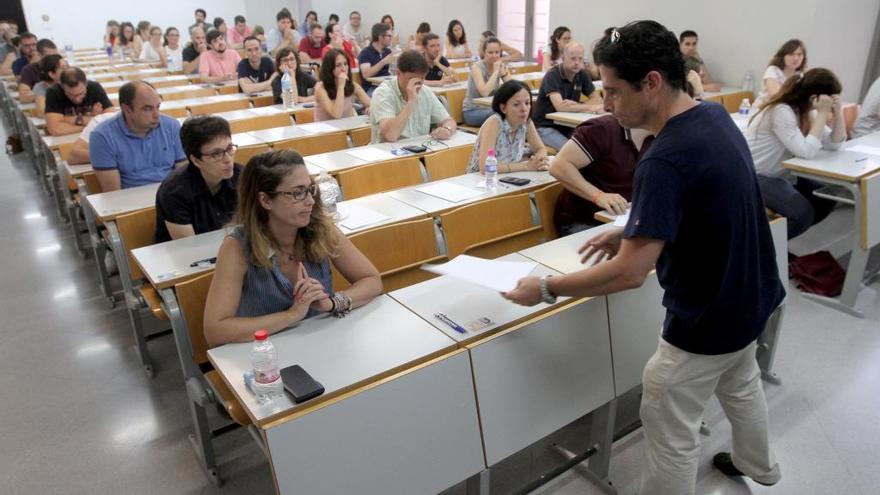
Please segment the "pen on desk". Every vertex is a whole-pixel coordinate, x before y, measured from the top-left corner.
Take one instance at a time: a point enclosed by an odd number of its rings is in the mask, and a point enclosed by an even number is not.
[[[436,318],[445,324],[449,326],[458,332],[466,335],[466,330],[442,313],[435,313],[435,318]]]
[[[868,157],[862,157],[864,158],[857,159],[854,161],[858,163],[859,162],[864,161],[868,159]]]
[[[195,261],[191,263],[190,262],[190,267],[196,267],[203,263],[208,263],[212,264],[216,263],[217,257],[210,257],[212,258],[208,258],[201,260]]]

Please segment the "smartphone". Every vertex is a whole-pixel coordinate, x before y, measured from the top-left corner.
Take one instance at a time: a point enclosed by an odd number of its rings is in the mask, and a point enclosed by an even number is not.
[[[428,150],[427,149],[426,147],[418,145],[408,145],[401,148],[412,153],[423,153]]]
[[[284,387],[293,397],[295,403],[300,403],[321,395],[325,390],[323,386],[315,380],[299,365],[293,365],[280,370],[281,377]]]
[[[512,177],[508,176],[499,178],[499,182],[519,186],[523,186],[531,182],[531,180],[526,178]]]

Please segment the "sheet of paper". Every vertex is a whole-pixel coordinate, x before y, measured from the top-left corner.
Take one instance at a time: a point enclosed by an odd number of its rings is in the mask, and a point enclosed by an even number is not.
[[[345,152],[349,155],[368,162],[374,162],[393,159],[396,156],[385,150],[367,146],[369,147],[356,148]]]
[[[845,148],[845,150],[853,152],[862,153],[869,155],[876,156],[880,156],[880,147],[877,147],[865,145],[856,145],[849,147]]]
[[[486,194],[484,190],[475,189],[448,182],[447,181],[416,188],[417,191],[455,203]]]
[[[297,128],[302,130],[311,134],[320,133],[324,133],[337,132],[341,130],[328,124],[321,122],[314,122],[316,123],[301,124],[296,126]]]
[[[619,227],[625,227],[629,219],[630,214],[630,210],[627,210],[627,212],[621,215],[615,215],[613,225]]]
[[[274,115],[280,113],[284,113],[284,110],[270,106],[264,107],[257,107],[248,109],[253,113],[260,115]]]
[[[515,262],[483,259],[466,255],[460,255],[447,263],[436,265],[425,264],[420,267],[424,270],[443,275],[447,275],[467,282],[501,292],[505,292],[514,289],[520,279],[529,275],[538,264],[534,262]]]
[[[390,217],[367,208],[354,204],[345,202],[337,203],[337,209],[340,219],[339,224],[348,229],[353,230],[369,225],[375,224],[389,219]]]

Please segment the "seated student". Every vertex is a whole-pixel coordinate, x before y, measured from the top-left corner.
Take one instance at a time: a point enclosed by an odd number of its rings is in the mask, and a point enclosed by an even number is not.
[[[362,87],[353,83],[347,56],[339,50],[330,49],[324,57],[320,70],[320,80],[315,86],[315,99],[317,103],[314,110],[314,121],[322,121],[355,116],[353,101],[356,97],[364,109],[365,113],[369,114],[370,98]]]
[[[232,142],[230,127],[226,120],[215,116],[200,116],[187,119],[180,129],[180,141],[189,160],[187,164],[172,171],[163,181],[156,194],[156,219],[155,242],[158,243],[220,229],[231,220],[236,205],[237,185],[242,166],[233,162],[237,147]]]
[[[298,32],[301,36],[302,39],[308,37],[310,28],[313,24],[318,24],[319,22],[317,13],[314,11],[308,11],[302,23],[298,26]],[[297,29],[295,25],[293,29]]]
[[[252,36],[252,29],[247,25],[245,17],[241,15],[236,15],[234,19],[234,25],[233,29],[227,31],[227,41],[233,48],[243,47],[245,39]]]
[[[522,52],[504,42],[499,40],[502,50],[502,61],[506,63],[518,61],[522,60],[523,56]],[[484,58],[485,40],[489,38],[498,38],[493,31],[487,30],[482,33],[478,45],[478,55],[480,58]]]
[[[199,56],[199,73],[201,74],[203,82],[210,83],[235,80],[237,76],[237,68],[241,58],[236,50],[227,49],[227,45],[221,33],[216,30],[212,30],[206,36],[206,43],[212,48]]]
[[[406,45],[406,50],[415,50],[420,51],[423,45],[422,40],[422,36],[428,33],[432,32],[430,24],[426,22],[421,22],[418,26],[415,33],[411,34],[407,40]]]
[[[270,89],[277,74],[275,70],[275,65],[270,57],[263,55],[261,46],[259,41],[256,37],[250,36],[244,40],[244,45],[247,58],[240,60],[237,66],[237,71],[238,81],[241,91],[245,93],[255,93]]]
[[[323,49],[326,44],[323,27],[319,24],[315,24],[310,27],[309,35],[301,40],[298,49],[301,62],[305,64],[313,62],[320,63]]]
[[[112,111],[103,113],[92,118],[86,126],[80,133],[78,138],[72,146],[67,160],[69,164],[90,164],[89,146],[89,142],[92,131],[100,124],[105,121],[116,116],[115,107]]]
[[[62,72],[67,68],[67,64],[61,55],[53,54],[42,58],[40,62],[41,80],[33,87],[33,91],[36,107],[35,116],[42,117],[45,113],[46,92],[48,88],[58,83]]]
[[[454,18],[449,24],[446,33],[445,50],[445,54],[452,58],[464,58],[471,59],[473,55],[467,42],[465,30],[461,22]]]
[[[227,34],[227,26],[224,19],[221,17],[215,17],[213,21],[213,26],[215,30],[219,31],[222,35],[225,41],[227,41],[227,45],[229,45]]]
[[[190,35],[191,42],[182,50],[182,62],[184,74],[194,74],[199,72],[201,59],[201,55],[208,51],[205,33],[200,27],[191,28]]]
[[[554,124],[552,120],[546,118],[547,114],[555,112],[600,112],[604,109],[601,97],[597,93],[589,75],[584,68],[584,48],[580,43],[572,42],[566,46],[563,53],[562,62],[547,73],[542,82],[536,104],[535,122],[544,143],[558,150],[565,144],[572,129]],[[590,99],[585,103],[580,103],[581,94]]]
[[[399,37],[396,33],[395,28],[396,30],[395,23],[392,16],[388,14],[384,14],[379,23],[385,24],[391,32],[392,36],[391,46],[395,47],[395,51],[400,49],[400,42]]]
[[[335,49],[344,53],[348,60],[349,67],[356,67],[356,61],[354,51],[351,43],[345,39],[342,30],[342,26],[338,23],[326,25],[325,34],[325,45],[322,49],[322,60],[330,49]]]
[[[838,149],[846,138],[845,126],[840,99],[841,85],[835,75],[827,69],[817,68],[787,80],[773,98],[766,102],[750,120],[745,134],[758,176],[758,180],[765,206],[788,219],[788,238],[796,237],[826,217],[834,207],[834,202],[814,196],[812,192],[822,185],[818,182],[795,176],[781,167],[781,163],[790,157],[814,158],[820,149]],[[833,119],[834,123],[833,131],[825,125]]]
[[[353,43],[354,47],[356,53],[370,42],[366,30],[362,27],[361,20],[362,20],[361,15],[358,11],[352,11],[349,16],[349,22],[343,28],[343,33],[346,39]]]
[[[19,77],[24,67],[31,63],[35,62],[39,60],[39,53],[37,50],[37,36],[26,31],[19,36],[19,57],[15,59],[11,66],[13,75]]]
[[[763,107],[765,103],[775,96],[787,79],[791,76],[806,70],[807,60],[805,45],[799,39],[791,39],[784,43],[772,58],[762,78],[761,88],[758,96],[753,104],[752,109],[756,111]]]
[[[635,170],[638,162],[653,140],[649,132],[641,129],[629,129],[622,127],[614,116],[606,115],[588,120],[575,129],[571,137],[559,151],[550,167],[550,172],[565,188],[557,201],[554,211],[554,223],[561,237],[590,228],[600,223],[593,218],[596,212],[604,210],[611,214],[624,214],[631,199]]]
[[[21,41],[15,38],[8,23],[4,21],[0,21],[0,75],[6,76],[10,75],[14,75],[12,67],[18,57],[16,44]]]
[[[481,126],[486,119],[494,113],[492,109],[480,106],[473,102],[474,98],[491,96],[510,76],[507,66],[501,60],[501,51],[500,42],[495,38],[491,38],[486,41],[485,57],[481,60],[472,64],[465,95],[462,106],[464,123],[471,126]]]
[[[560,26],[553,30],[549,43],[544,47],[542,54],[542,72],[548,72],[561,62],[565,47],[571,42],[572,38],[571,30],[565,26]]]
[[[521,81],[512,80],[504,83],[495,93],[492,104],[493,113],[480,128],[466,172],[484,172],[485,161],[489,149],[494,149],[498,164],[498,173],[524,171],[546,170],[548,165],[547,152],[530,117],[531,111],[531,89]]]
[[[189,26],[190,31],[191,30],[196,27],[201,29],[206,32],[210,27],[206,21],[207,17],[206,11],[201,8],[197,8],[194,12],[194,17],[195,21],[193,25]]]
[[[134,48],[135,46],[135,29],[133,23],[125,21],[120,24],[120,36],[117,41],[117,45],[124,55],[130,57],[134,58],[139,55],[140,51],[135,52]]]
[[[161,28],[158,26],[151,26],[149,32],[149,36],[148,41],[144,43],[139,56],[139,60],[150,62],[159,62],[161,66],[167,66],[167,54],[163,45],[163,34]]]
[[[358,61],[360,70],[361,83],[368,95],[372,95],[377,86],[369,81],[368,78],[381,77],[385,77],[389,75],[389,65],[396,60],[398,55],[394,54],[390,48],[393,37],[393,33],[388,25],[383,22],[374,24],[371,30],[371,36],[372,42],[363,49],[361,51],[358,57]]]
[[[186,164],[186,157],[179,138],[180,125],[177,119],[159,113],[160,99],[155,89],[146,81],[133,81],[123,85],[119,92],[119,102],[121,110],[116,116],[102,123],[95,128],[89,140],[89,155],[98,179],[104,192],[161,182],[175,166]]]
[[[131,55],[133,58],[137,58],[143,50],[144,43],[145,45],[149,39],[149,31],[152,24],[148,21],[144,20],[139,22],[138,22],[133,39],[131,47],[132,52]]]
[[[722,86],[720,83],[713,81],[711,75],[705,65],[698,51],[698,36],[696,32],[692,30],[686,30],[681,32],[679,39],[679,44],[681,52],[686,58],[691,57],[695,59],[691,62],[699,67],[696,70],[700,80],[701,85],[704,91],[717,92],[721,90]],[[692,83],[696,90],[696,85]]]
[[[285,47],[297,50],[302,38],[296,29],[293,19],[289,11],[285,7],[276,14],[276,27],[271,29],[266,36],[266,46],[271,54],[276,54],[278,50]]]
[[[433,33],[428,33],[422,37],[424,45],[423,54],[429,66],[429,70],[425,78],[424,84],[427,86],[442,86],[455,83],[457,80],[455,71],[450,68],[450,64],[448,60],[440,54],[441,50],[440,40],[438,35]]]
[[[684,60],[686,76],[686,80],[690,85],[690,92],[692,97],[698,100],[702,100],[705,91],[700,73],[702,62],[698,57],[691,55],[685,55],[683,58]]]
[[[299,63],[298,52],[290,48],[284,47],[277,51],[275,63],[277,69],[277,75],[272,81],[273,100],[275,104],[281,104],[283,100],[281,94],[281,82],[285,72],[289,73],[293,80],[291,88],[295,88],[293,102],[294,104],[314,101],[314,87],[316,83],[315,77],[309,72],[305,71]]]
[[[182,52],[183,54],[183,48],[180,44],[180,34],[178,29],[174,27],[168,27],[164,34],[164,40],[163,47],[166,53],[166,66],[169,70],[176,71],[180,71],[184,70]]]
[[[204,317],[204,330],[208,346],[214,347],[231,342],[252,341],[254,329],[266,329],[271,333],[279,332],[306,318],[323,313],[344,316],[352,309],[366,304],[383,291],[379,273],[366,257],[340,232],[322,206],[318,187],[310,176],[301,156],[293,150],[279,150],[259,154],[250,159],[240,178],[238,204],[233,222],[238,225],[222,243],[218,254],[215,274],[207,296]],[[331,264],[353,285],[343,292],[335,292],[332,285]]]
[[[120,29],[120,23],[115,20],[108,20],[106,24],[105,33],[103,40],[103,43],[105,47],[108,45],[113,47],[114,52],[117,46]]]
[[[41,79],[40,67],[39,62],[42,57],[53,54],[59,54],[56,46],[53,41],[46,39],[40,39],[36,45],[36,55],[29,60],[33,60],[23,67],[18,80],[19,99],[21,103],[29,103],[34,101],[34,97],[32,89]]]
[[[852,131],[852,138],[859,137],[880,131],[880,76],[871,85],[864,99],[860,109],[859,114]]]
[[[446,140],[456,132],[456,124],[435,94],[429,90],[422,91],[423,80],[428,71],[427,63],[421,54],[412,49],[401,54],[399,58],[397,76],[382,83],[374,92],[370,117],[372,132],[372,142],[391,141],[430,134],[434,139]],[[437,126],[431,131],[432,124]]]
[[[75,66],[62,71],[59,79],[59,83],[47,89],[45,106],[46,130],[49,135],[55,136],[68,134],[79,133],[88,123],[91,118],[104,112],[111,111],[112,105],[101,85],[95,81],[88,81],[84,72]]]

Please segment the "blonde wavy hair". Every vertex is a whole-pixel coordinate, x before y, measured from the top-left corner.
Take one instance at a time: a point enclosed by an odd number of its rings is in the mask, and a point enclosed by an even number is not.
[[[238,202],[232,223],[241,225],[250,247],[250,262],[258,266],[269,268],[273,267],[270,259],[271,251],[280,249],[277,242],[270,233],[268,227],[268,211],[260,205],[259,195],[260,191],[273,198],[280,193],[276,190],[285,177],[297,168],[305,166],[302,156],[294,150],[278,150],[263,153],[253,156],[244,168],[238,187]],[[319,194],[311,212],[309,225],[298,230],[292,254],[298,259],[317,263],[336,256],[339,243],[338,235],[332,219],[324,210]]]

